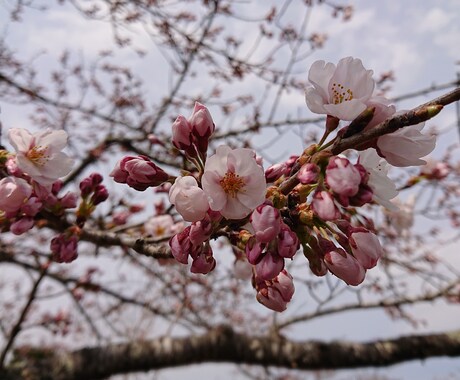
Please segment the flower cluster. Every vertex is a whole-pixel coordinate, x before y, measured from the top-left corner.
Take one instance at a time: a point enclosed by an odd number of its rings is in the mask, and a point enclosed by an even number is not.
[[[435,148],[435,137],[422,133],[424,118],[414,118],[413,124],[387,134],[380,133],[389,118],[399,118],[395,106],[388,100],[376,93],[372,70],[366,70],[359,59],[348,57],[335,64],[318,61],[313,64],[308,75],[309,84],[305,94],[307,105],[312,112],[326,115],[324,133],[319,142],[308,147],[299,155],[293,155],[284,162],[274,164],[264,171],[261,160],[252,149],[221,145],[208,157],[208,149],[216,126],[208,109],[197,102],[190,117],[178,116],[172,126],[170,145],[150,135],[150,143],[174,153],[184,165],[177,176],[167,173],[153,155],[126,156],[120,159],[110,174],[115,182],[125,184],[138,191],[155,188],[158,193],[167,193],[172,208],[159,203],[154,216],[138,229],[155,244],[169,239],[170,252],[178,263],[189,265],[192,273],[207,274],[216,267],[212,240],[223,237],[228,239],[235,257],[235,278],[251,277],[257,300],[267,308],[280,312],[286,309],[294,294],[294,281],[286,266],[301,250],[315,276],[333,275],[348,285],[357,286],[364,281],[367,271],[376,266],[384,251],[369,219],[365,218],[358,208],[368,205],[378,204],[396,214],[398,189],[388,174],[391,166],[404,167],[425,164],[423,157]],[[80,203],[74,193],[59,194],[63,186],[58,179],[70,172],[73,161],[61,150],[66,146],[67,134],[63,131],[44,131],[33,134],[21,129],[11,129],[8,134],[15,153],[0,150],[0,228],[18,235],[33,227],[40,217],[62,224],[56,228],[60,233],[50,241],[52,258],[59,262],[75,261],[79,239],[96,207],[109,197],[100,174],[94,173],[80,181]],[[406,186],[411,186],[421,180],[436,180],[444,178],[450,173],[446,164],[430,162]],[[123,225],[131,215],[144,208],[119,202],[113,209],[111,226]],[[350,150],[339,148],[343,140],[360,141]],[[69,208],[76,208],[74,224],[63,217]],[[433,116],[440,108],[418,110]],[[410,225],[411,219],[401,218],[401,224]],[[376,137],[365,139],[369,132]]]
[[[327,115],[338,120],[351,121],[367,110],[372,110],[373,116],[364,129],[369,130],[397,113],[396,109],[389,100],[374,93],[375,83],[372,78],[372,70],[366,70],[359,59],[348,57],[340,60],[337,65],[317,60],[310,68],[308,78],[310,85],[306,90],[305,95],[307,105],[312,112]],[[375,148],[378,154],[394,166],[401,167],[420,165],[425,163],[421,158],[432,152],[435,147],[435,137],[420,133],[425,124],[423,123],[399,129],[398,131],[381,136],[366,146]]]
[[[209,273],[217,266],[210,240],[223,235],[229,239],[235,254],[235,277],[244,278],[250,275],[260,303],[273,310],[284,311],[294,292],[293,278],[285,269],[286,260],[293,260],[300,247],[313,273],[319,277],[331,273],[349,285],[356,286],[363,282],[367,270],[373,269],[384,252],[377,237],[372,231],[372,223],[364,225],[357,216],[356,209],[365,205],[378,204],[394,212],[398,208],[392,201],[398,193],[395,185],[388,175],[390,165],[403,167],[424,164],[422,157],[434,150],[435,137],[422,134],[423,122],[359,144],[354,155],[335,155],[329,148],[344,138],[372,129],[396,114],[396,108],[386,99],[374,93],[375,85],[371,70],[366,70],[359,59],[349,57],[343,59],[336,65],[319,60],[312,65],[308,77],[310,85],[306,90],[306,102],[311,111],[327,115],[324,134],[320,142],[309,147],[299,156],[293,155],[287,161],[275,164],[264,171],[253,150],[244,148],[233,149],[224,145],[219,146],[213,155],[207,157],[209,142],[216,126],[206,107],[197,102],[190,118],[179,116],[172,126],[172,144],[193,167],[176,177],[167,174],[147,157],[124,157],[111,174],[117,182],[125,183],[138,190],[144,190],[148,187],[169,184],[169,200],[183,221],[191,223],[175,234],[171,226],[176,225],[171,216],[161,215],[171,236],[169,243],[172,255],[179,263],[188,264],[190,257],[192,273]],[[446,175],[440,166],[421,173],[426,180]],[[348,122],[331,140],[327,140],[343,121]]]
[[[16,153],[9,152],[4,150],[0,151],[0,227],[2,231],[8,231],[17,235],[22,235],[36,225],[41,225],[44,219],[60,228],[65,227],[65,231],[52,239],[50,244],[51,258],[58,262],[72,262],[77,256],[77,245],[80,228],[84,223],[78,214],[82,206],[77,210],[76,225],[69,224],[65,219],[66,211],[77,207],[78,201],[78,194],[69,191],[61,195],[64,183],[59,179],[69,173],[73,165],[73,160],[61,151],[65,148],[67,141],[67,133],[63,131],[53,131],[49,129],[32,134],[25,129],[13,128],[8,131],[8,137]],[[88,198],[87,205],[91,204],[92,209],[87,207],[85,221],[96,205],[107,199],[108,195],[106,188],[101,183],[103,178],[98,174],[94,174],[88,179],[83,180],[80,186],[83,200]]]
[[[66,143],[67,135],[64,131],[53,131],[49,130],[32,134],[23,129],[14,128],[9,130],[8,135],[12,146],[16,149],[16,154],[2,150],[0,164],[2,176],[0,180],[0,228],[4,231],[9,231],[19,236],[32,228],[43,213],[48,213],[61,216],[64,210],[76,207],[77,198],[74,193],[68,192],[62,196],[58,195],[63,185],[58,178],[68,173],[72,166],[72,161],[65,153],[61,152]]]

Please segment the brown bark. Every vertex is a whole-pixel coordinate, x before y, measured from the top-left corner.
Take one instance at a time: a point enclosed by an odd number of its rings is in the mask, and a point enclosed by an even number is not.
[[[314,341],[297,342],[278,337],[256,337],[236,333],[231,327],[221,326],[202,335],[183,338],[164,337],[152,340],[81,349],[69,353],[61,349],[25,348],[16,350],[14,359],[4,373],[0,373],[2,379],[58,380],[85,379],[100,379],[116,374],[150,370],[206,362],[228,362],[240,364],[249,364],[307,370],[373,367],[387,366],[406,361],[441,356],[460,357],[460,331],[438,334],[411,336],[361,343],[341,341],[326,342]]]

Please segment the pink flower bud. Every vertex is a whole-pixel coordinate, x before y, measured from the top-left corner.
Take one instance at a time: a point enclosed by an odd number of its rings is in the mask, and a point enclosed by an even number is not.
[[[6,177],[0,180],[0,210],[4,211],[5,213],[13,215],[18,212],[21,207],[32,194],[32,188],[24,179],[13,177]]]
[[[249,263],[256,265],[259,261],[261,258],[262,252],[264,248],[265,245],[261,243],[256,241],[255,237],[251,237],[247,243],[245,249],[246,255]]]
[[[257,277],[263,280],[270,280],[274,278],[283,270],[284,266],[284,259],[275,252],[271,252],[269,251],[262,257],[260,261],[256,264],[255,269]]]
[[[431,180],[441,180],[445,178],[449,173],[449,167],[448,163],[431,160],[429,160],[431,159],[427,160],[427,164],[422,167],[421,171],[421,175],[423,175],[426,179]]]
[[[341,248],[337,248],[335,251],[331,251],[325,254],[324,261],[329,270],[335,275],[344,281],[349,285],[356,286],[363,282],[365,275],[366,271],[357,259],[356,259]]]
[[[70,208],[75,208],[77,205],[78,197],[76,193],[71,192],[67,192],[61,199],[60,201],[62,206],[63,207],[67,209]]]
[[[367,183],[369,179],[369,174],[365,167],[359,163],[358,163],[353,166],[359,171],[361,178],[361,184],[367,184]]]
[[[173,144],[177,149],[182,150],[188,150],[192,146],[191,125],[184,116],[178,116],[172,126],[172,140]]]
[[[103,179],[102,175],[98,173],[93,173],[88,177],[91,179],[93,186],[94,187],[102,183]]]
[[[274,239],[278,234],[280,230],[281,224],[281,218],[279,210],[270,205],[266,204],[262,204],[257,207],[256,208],[251,215],[250,220],[255,232],[255,236],[258,242],[267,243]]]
[[[75,260],[78,255],[77,251],[78,243],[78,237],[74,235],[69,236],[68,238],[65,234],[61,234],[52,239],[50,244],[50,248],[53,255],[53,260],[60,263],[69,263]]]
[[[195,178],[191,176],[177,177],[169,192],[169,199],[172,204],[174,204],[178,212],[183,217],[185,221],[194,222],[201,220],[204,218],[209,208],[208,198],[203,190],[199,187]]]
[[[16,235],[20,235],[26,232],[31,229],[34,225],[34,221],[32,217],[22,217],[10,225],[10,232],[11,232]]]
[[[93,189],[93,184],[91,178],[87,177],[82,180],[79,185],[81,196],[84,198],[88,196],[92,193]],[[126,175],[124,178],[126,179],[127,177],[127,172]],[[116,182],[119,182],[119,180],[115,179]],[[116,177],[119,179],[120,179],[120,177]]]
[[[367,203],[368,203],[372,202],[374,195],[372,188],[367,185],[365,185],[361,184],[358,193],[349,199],[349,204],[356,207],[360,207]]]
[[[206,107],[202,103],[195,102],[195,106],[193,110],[192,116],[190,116],[189,122],[192,128],[192,133],[197,140],[208,140],[210,136],[214,133],[215,126],[213,121],[211,115]],[[195,141],[198,143],[200,141]]]
[[[93,205],[97,205],[103,202],[108,199],[109,195],[107,189],[104,185],[97,185],[94,190],[94,194],[91,198],[91,202]]]
[[[139,157],[127,156],[119,161],[114,169],[109,175],[114,178],[115,182],[121,183],[125,183],[129,186],[139,191],[145,191],[148,187],[157,186],[168,180],[169,175],[156,165],[145,156],[140,155]]]
[[[112,214],[112,220],[115,225],[125,225],[128,219],[132,214],[128,211],[126,210],[122,210],[124,211],[117,212]]]
[[[193,260],[190,270],[193,273],[197,273],[206,274],[212,271],[216,267],[216,262],[213,256],[213,252],[209,244],[206,244],[203,249],[199,251],[199,253]]]
[[[189,236],[191,241],[194,246],[198,246],[202,244],[210,238],[212,231],[212,224],[211,219],[208,215],[204,215],[206,216],[201,220],[193,223],[190,227],[190,232]]]
[[[283,270],[275,279],[271,281],[259,282],[258,287],[258,292],[256,297],[258,301],[269,309],[279,312],[286,310],[288,302],[291,300],[295,290],[292,277],[286,270]]]
[[[265,172],[265,177],[267,182],[274,182],[279,179],[279,178],[285,174],[287,167],[288,166],[284,163],[277,163],[267,168]]]
[[[28,216],[33,217],[39,212],[42,207],[42,202],[39,201],[37,197],[32,197],[28,199],[28,201],[21,207],[21,211]]]
[[[302,166],[297,175],[297,179],[303,184],[312,184],[316,182],[320,171],[320,169],[316,164],[312,163],[306,163],[306,164]]]
[[[177,261],[183,264],[187,264],[189,255],[195,254],[196,248],[192,244],[189,237],[190,227],[188,227],[183,231],[173,236],[169,241],[170,246],[172,255],[174,256]]]
[[[330,221],[338,219],[341,215],[340,212],[335,204],[331,194],[326,191],[318,191],[314,193],[314,194],[311,206],[314,212],[322,219],[326,221]]]
[[[149,141],[152,145],[157,145],[164,146],[164,144],[162,140],[157,136],[153,134],[149,134],[147,137]]]
[[[282,223],[281,230],[278,235],[278,244],[277,251],[280,256],[286,258],[292,258],[298,250],[300,244],[299,240],[297,236],[286,224]]]
[[[57,195],[62,188],[63,186],[63,182],[62,180],[58,180],[54,182],[53,183],[51,188],[51,192],[55,195]]]
[[[370,269],[376,266],[378,260],[383,254],[383,250],[377,237],[377,236],[362,228],[359,229],[355,229],[355,232],[351,233],[349,240],[352,251],[355,257],[365,269]]]
[[[345,158],[336,156],[330,159],[329,163],[326,169],[326,182],[328,185],[335,193],[348,197],[354,196],[358,192],[361,181],[361,175],[357,168],[351,164],[349,160]]]
[[[17,177],[21,177],[24,174],[23,171],[19,168],[17,164],[17,160],[16,156],[10,156],[7,160],[5,165],[8,173],[9,175]]]

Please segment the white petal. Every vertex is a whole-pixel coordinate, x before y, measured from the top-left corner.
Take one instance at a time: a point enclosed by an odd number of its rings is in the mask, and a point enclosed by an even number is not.
[[[322,59],[313,63],[309,71],[308,79],[310,83],[314,86],[319,96],[326,101],[328,100],[328,89],[329,83],[337,67],[332,63],[326,63]]]
[[[49,147],[51,152],[61,151],[67,145],[67,141],[68,137],[67,132],[60,130],[54,131],[48,128],[47,130],[36,135],[36,145],[45,147],[45,146]]]
[[[336,117],[342,120],[350,121],[354,119],[362,112],[366,109],[366,105],[358,99],[354,99],[337,104],[325,104],[324,107],[328,114]]]
[[[13,128],[8,131],[8,136],[11,144],[17,152],[27,152],[30,146],[33,139],[32,135],[26,130],[21,128]]]
[[[208,198],[209,204],[211,209],[215,211],[219,211],[223,209],[227,202],[227,195],[224,191],[220,185],[220,176],[216,172],[210,171],[205,171],[202,177],[202,185],[205,192]]]

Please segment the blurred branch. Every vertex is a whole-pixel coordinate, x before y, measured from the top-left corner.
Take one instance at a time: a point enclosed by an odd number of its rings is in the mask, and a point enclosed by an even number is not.
[[[174,259],[170,252],[169,246],[162,244],[150,242],[148,239],[132,237],[116,233],[87,229],[82,231],[81,240],[89,241],[101,247],[117,246],[130,248],[143,255],[159,259]]]
[[[31,290],[28,298],[26,303],[23,308],[16,322],[12,328],[7,341],[3,350],[0,355],[0,370],[4,368],[5,362],[6,357],[13,344],[15,339],[20,332],[23,323],[26,318],[32,304],[35,299],[39,286],[45,275],[47,271],[47,265],[41,269],[41,273],[35,282]]]
[[[387,366],[407,361],[441,356],[460,357],[460,331],[456,331],[439,334],[406,336],[387,340],[379,340],[363,343],[340,341],[331,342],[311,341],[296,342],[277,336],[252,336],[236,333],[230,326],[219,326],[202,335],[183,338],[162,337],[154,340],[117,344],[82,349],[70,352],[43,348],[24,348],[16,350],[16,355],[10,366],[1,374],[4,380],[22,379],[23,374],[28,373],[28,379],[39,380],[43,379],[66,380],[89,378],[94,379],[102,379],[115,374],[143,371],[206,362],[229,362],[254,365],[274,366],[306,370],[375,367]]]
[[[339,313],[354,310],[400,307],[406,305],[416,304],[424,302],[431,302],[442,297],[447,297],[450,295],[454,296],[459,292],[454,290],[460,284],[460,280],[456,280],[436,292],[418,296],[402,298],[394,300],[381,300],[373,302],[362,302],[326,308],[309,313],[301,314],[286,320],[276,326],[278,330],[299,322],[308,321],[320,317]],[[452,289],[455,291],[451,293]]]

